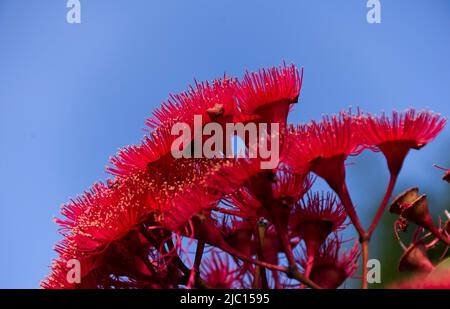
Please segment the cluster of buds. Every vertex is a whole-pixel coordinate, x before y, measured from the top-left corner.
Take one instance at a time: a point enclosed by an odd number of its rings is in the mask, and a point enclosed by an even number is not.
[[[410,188],[397,196],[390,205],[390,212],[399,216],[394,225],[394,232],[404,252],[400,260],[398,268],[399,272],[409,272],[416,275],[403,282],[394,284],[393,287],[400,288],[450,288],[450,271],[443,260],[445,258],[450,246],[450,214],[446,209],[444,212],[444,220],[439,219],[438,227],[435,225],[429,210],[428,200],[425,194],[419,195],[419,188]],[[417,225],[410,242],[407,246],[402,240],[400,236],[400,232],[405,232],[410,224]],[[437,261],[433,262],[429,256],[428,251],[432,249],[439,248],[438,243],[443,243],[444,249]],[[443,179],[448,181],[448,170]]]
[[[285,65],[246,73],[242,79],[225,77],[209,82],[197,83],[184,92],[173,95],[147,120],[147,134],[140,144],[124,147],[112,159],[108,171],[111,176],[107,181],[94,184],[92,188],[61,207],[63,218],[57,219],[63,239],[56,246],[58,257],[51,267],[51,273],[41,284],[45,288],[338,288],[362,266],[363,288],[366,284],[369,241],[376,226],[389,201],[405,158],[411,149],[420,149],[435,138],[444,128],[447,120],[429,111],[417,112],[411,109],[403,113],[395,112],[378,116],[349,110],[301,125],[287,124],[288,115],[299,98],[303,75],[295,66]],[[219,154],[213,158],[174,158],[171,150],[178,137],[172,134],[173,125],[183,122],[186,130],[195,129],[197,116],[202,116],[201,126],[214,125],[217,130],[232,124],[276,124],[281,130],[264,135],[266,145],[274,146],[279,142],[280,156],[277,166],[263,169],[261,154],[253,158],[237,156],[232,158]],[[380,152],[385,156],[391,177],[385,194],[370,227],[366,230],[361,224],[346,183],[346,158],[362,153],[365,149]],[[437,238],[448,243],[448,222],[443,229],[435,228],[430,218],[423,212],[427,202],[415,190],[410,190],[394,202],[390,210],[400,215],[399,225],[403,228],[408,220],[431,232]],[[342,238],[342,231],[351,225],[357,230],[358,240],[352,245]],[[189,151],[199,142],[210,142],[195,132],[186,143]],[[313,188],[317,176],[329,183],[329,191],[319,192]],[[79,280],[69,280],[72,259],[79,262]],[[254,147],[242,134],[246,154]],[[217,143],[229,143],[230,136],[223,136]],[[426,249],[429,244],[424,244],[415,256]],[[432,270],[432,264],[420,266]]]

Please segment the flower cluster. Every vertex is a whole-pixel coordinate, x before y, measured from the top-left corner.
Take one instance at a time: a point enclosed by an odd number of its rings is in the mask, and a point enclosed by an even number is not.
[[[429,111],[417,112],[411,109],[403,113],[393,112],[392,116],[375,116],[349,110],[308,123],[295,126],[287,123],[288,114],[299,98],[304,73],[293,65],[285,65],[246,73],[242,79],[225,76],[211,82],[197,82],[186,91],[172,96],[146,120],[147,134],[139,144],[125,147],[111,158],[111,164],[107,169],[112,178],[95,184],[82,195],[64,205],[61,211],[63,218],[57,219],[63,239],[55,246],[59,257],[53,262],[50,275],[41,283],[44,288],[301,288],[337,288],[356,273],[362,252],[363,278],[368,255],[368,241],[391,196],[398,175],[409,149],[419,149],[434,139],[445,126],[445,119]],[[202,116],[203,124],[214,123],[224,128],[227,124],[276,123],[280,128],[281,157],[276,168],[261,169],[261,157],[174,158],[170,151],[175,138],[170,129],[181,121],[193,129],[196,115]],[[369,229],[363,229],[346,184],[346,159],[361,153],[366,149],[383,152],[391,177],[385,196]],[[449,223],[442,228],[435,228],[430,217],[423,217],[423,199],[414,191],[394,201],[390,211],[398,214],[403,228],[410,221],[433,233],[438,241],[449,242]],[[356,228],[360,241],[349,247],[340,234],[350,224]],[[314,184],[316,177],[322,177],[330,186],[329,192],[315,191]],[[411,250],[425,250],[422,239]],[[433,264],[420,266],[432,270]],[[72,261],[79,262],[74,269]]]
[[[444,260],[450,246],[450,214],[445,210],[446,221],[440,221],[439,227],[435,226],[429,210],[427,195],[419,195],[419,188],[410,188],[397,196],[392,202],[390,206],[390,212],[399,216],[394,225],[394,232],[404,252],[400,259],[398,269],[401,272],[408,272],[414,274],[412,279],[394,284],[393,288],[450,288],[450,282],[449,271]],[[412,238],[409,244],[405,244],[401,238],[400,235],[406,231],[410,224],[417,225]],[[430,258],[429,251],[437,251],[444,250],[439,255],[438,259],[434,261]],[[444,249],[437,244],[440,242],[444,243]]]

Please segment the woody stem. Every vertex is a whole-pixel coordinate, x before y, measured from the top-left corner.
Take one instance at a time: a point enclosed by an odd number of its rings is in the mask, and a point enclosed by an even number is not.
[[[307,261],[307,263],[305,271],[305,276],[309,278],[312,268],[314,261],[314,255],[312,254],[308,254]]]
[[[264,239],[266,227],[264,223],[260,223],[258,222],[256,226],[255,233],[255,243],[257,251],[257,255],[259,260],[264,261],[264,255],[263,251]],[[257,266],[255,276],[254,287],[256,288],[260,288],[267,289],[268,287],[266,268],[262,266]]]
[[[196,252],[193,269],[197,274],[199,272],[199,268],[203,255],[205,245],[204,241],[199,240],[197,244]]]
[[[198,240],[195,257],[194,264],[191,270],[187,286],[190,287],[196,283],[198,281],[196,280],[198,277],[200,264],[202,259],[204,249],[205,245],[204,241],[202,241]]]
[[[230,254],[244,261],[258,265],[266,268],[271,270],[280,271],[285,273],[291,278],[295,279],[300,282],[311,288],[316,289],[320,289],[320,286],[319,286],[311,280],[307,278],[301,273],[296,269],[289,268],[282,266],[269,263],[253,259],[244,255],[237,251],[233,250],[227,250]]]
[[[320,286],[319,286],[311,280],[308,278],[297,269],[291,273],[291,278],[295,279],[300,282],[309,287],[315,289],[320,289]]]

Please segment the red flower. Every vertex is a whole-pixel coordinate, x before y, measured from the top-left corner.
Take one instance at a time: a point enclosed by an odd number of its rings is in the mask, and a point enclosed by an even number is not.
[[[420,149],[435,138],[442,130],[447,121],[439,116],[428,111],[416,112],[413,108],[403,113],[393,112],[390,118],[384,113],[379,117],[369,115],[360,118],[360,133],[364,143],[373,149],[382,151],[386,159],[390,172],[395,175],[399,173],[404,160],[410,149]]]
[[[224,117],[232,120],[237,110],[235,95],[237,84],[237,79],[225,77],[222,79],[215,79],[212,83],[204,82],[199,83],[195,82],[195,86],[190,86],[188,91],[178,94],[170,95],[170,99],[166,102],[163,102],[160,108],[153,112],[153,117],[146,120],[146,124],[152,129],[157,129],[163,127],[170,127],[177,122],[184,122],[192,125],[194,119],[194,115],[201,115],[203,119],[217,120]]]
[[[52,271],[48,278],[42,282],[41,287],[54,289],[67,288],[173,288],[178,284],[180,271],[178,264],[174,263],[175,259],[163,261],[165,254],[159,251],[162,243],[166,240],[168,236],[144,236],[142,231],[132,230],[121,239],[110,243],[102,251],[82,254],[79,250],[80,241],[76,235],[69,236],[57,245],[56,250],[60,256],[51,267]],[[80,268],[79,282],[70,282],[68,279],[73,268],[67,263],[74,259],[78,260]]]
[[[147,219],[150,214],[154,211],[147,202],[147,196],[152,190],[151,182],[146,174],[137,174],[124,180],[118,180],[107,185],[100,183],[93,186],[93,188],[82,196],[63,206],[61,213],[67,219],[56,219],[57,223],[61,225],[63,234],[71,234],[76,235],[76,249],[82,254],[91,254],[102,250],[111,242],[121,238],[127,234],[132,228]]]
[[[141,224],[150,225],[155,225],[152,216],[158,209],[152,208],[147,199],[153,188],[147,174],[136,174],[127,178],[108,182],[108,186],[102,183],[95,184],[92,189],[63,207],[62,213],[66,218],[56,220],[62,226],[61,231],[65,238],[57,245],[56,250],[60,256],[52,268],[52,272],[47,280],[43,283],[44,287],[62,288],[75,287],[96,287],[107,284],[104,280],[112,274],[119,274],[126,271],[131,280],[138,280],[151,275],[148,258],[149,242],[140,231]],[[71,259],[76,259],[80,261],[82,271],[80,284],[69,284],[66,278],[68,270],[66,263]],[[150,283],[151,277],[144,281]]]
[[[305,193],[309,191],[315,181],[314,177],[313,177],[308,174],[299,174],[291,171],[287,169],[279,169],[276,174],[276,178],[272,185],[273,197],[281,202],[281,204],[291,207],[294,203],[304,196]]]
[[[256,221],[257,217],[263,216],[262,211],[263,211],[261,202],[259,201],[247,187],[243,186],[234,193],[226,197],[222,202],[226,209],[222,212],[229,214],[242,218],[249,220]]]
[[[212,252],[211,257],[202,263],[201,272],[205,279],[204,279],[206,286],[210,288],[221,289],[230,289],[235,287],[238,282],[238,270],[231,267],[230,262],[228,256],[223,257],[219,256],[216,252]]]
[[[233,190],[230,183],[240,186],[245,179],[241,176],[228,180],[222,177],[227,175],[224,171],[231,173],[232,168],[241,168],[243,163],[233,163],[227,160],[179,160],[173,161],[171,169],[160,170],[156,167],[152,172],[141,172],[118,178],[105,184],[101,183],[97,184],[88,192],[63,207],[62,214],[67,218],[56,220],[62,227],[62,233],[67,238],[57,247],[62,261],[57,263],[48,279],[62,285],[59,287],[67,287],[61,281],[59,272],[67,270],[61,266],[66,260],[74,258],[83,260],[83,268],[86,272],[83,276],[83,286],[89,283],[89,279],[102,268],[106,272],[103,276],[96,275],[97,281],[111,273],[115,273],[126,266],[125,270],[136,279],[146,267],[142,267],[142,260],[147,262],[148,251],[140,258],[136,259],[135,254],[124,255],[122,249],[117,252],[114,248],[128,248],[136,246],[149,249],[137,239],[133,242],[125,241],[130,235],[151,223],[156,228],[167,228],[174,232],[184,232],[183,228],[197,215],[202,215],[204,211],[209,212],[225,192],[213,192],[212,188],[205,190],[207,180],[216,184],[221,179],[221,190]],[[213,239],[216,229],[212,223],[196,221],[195,237],[202,237],[220,246],[224,245],[220,235]],[[164,239],[170,238],[171,233],[152,243],[159,251]],[[91,270],[87,271],[91,266],[87,267],[92,259],[96,260],[95,267]],[[106,265],[114,265],[109,268],[105,270]],[[150,278],[145,282],[153,282]],[[166,253],[161,252],[161,257]],[[247,168],[248,173],[252,170]]]
[[[126,177],[134,173],[139,172],[146,171],[149,165],[150,164],[158,161],[162,161],[161,163],[171,162],[173,159],[171,152],[172,143],[177,137],[171,134],[170,128],[160,128],[160,129],[150,132],[148,136],[145,136],[139,145],[135,145],[127,146],[119,150],[117,154],[110,159],[112,166],[107,166],[107,170],[113,175],[119,177]]]
[[[314,258],[318,253],[320,248],[330,234],[344,228],[343,224],[347,216],[343,205],[338,202],[336,197],[329,193],[325,194],[316,192],[317,193],[308,193],[307,200],[303,199],[296,204],[290,219],[290,225],[293,235],[299,236],[303,239],[305,243],[308,262],[306,268],[306,275],[309,275],[312,266]]]
[[[288,66],[284,65],[277,68],[276,66],[269,69],[262,69],[255,73],[246,72],[236,94],[242,114],[257,114],[262,122],[286,124],[287,115],[292,104],[297,102],[302,83],[303,75],[303,69],[300,74],[298,70],[294,65]]]
[[[72,289],[76,287],[76,284],[70,283],[67,279],[67,274],[70,270],[66,265],[67,261],[63,259],[58,259],[53,261],[53,265],[50,267],[52,271],[50,275],[45,279],[41,283],[41,287],[47,289]]]
[[[59,257],[53,262],[50,275],[41,284],[46,288],[150,288],[209,287],[213,288],[256,287],[291,287],[302,283],[312,287],[337,288],[356,271],[359,253],[357,243],[349,252],[341,252],[342,241],[337,235],[345,226],[346,215],[350,217],[359,234],[365,261],[368,257],[368,242],[379,217],[392,192],[398,172],[409,149],[419,149],[434,138],[443,129],[446,120],[428,112],[415,113],[412,109],[403,114],[393,112],[392,118],[355,115],[344,112],[285,131],[287,116],[293,104],[297,102],[302,83],[302,75],[295,66],[281,66],[246,74],[241,82],[227,77],[211,82],[197,83],[187,91],[170,97],[146,122],[149,127],[148,133],[139,145],[127,146],[111,159],[112,166],[107,168],[114,178],[96,184],[87,192],[63,206],[61,219],[57,219],[63,239],[54,247]],[[172,125],[182,121],[193,129],[195,115],[202,116],[203,124],[214,122],[223,127],[230,122],[277,122],[281,128],[281,163],[275,168],[262,171],[260,159],[234,159],[174,158],[170,152],[175,138],[171,133]],[[391,174],[391,180],[377,216],[366,233],[357,216],[345,182],[345,162],[348,156],[357,154],[366,147],[382,151],[386,157]],[[449,245],[449,222],[442,228],[436,228],[429,213],[426,196],[419,196],[417,188],[406,192],[393,202],[391,211],[400,215],[400,223],[413,222],[437,236],[424,248],[433,247],[440,239]],[[417,269],[429,271],[434,267],[426,258],[423,246],[415,245],[402,256],[401,269]],[[331,194],[311,193],[305,198],[313,183],[311,172],[325,179],[340,198],[340,202]],[[191,253],[186,249],[185,240],[198,240],[194,268],[187,267],[184,262],[191,261]],[[80,262],[79,281],[73,282],[68,277],[72,271],[71,260]],[[302,241],[304,256],[299,260],[294,258],[295,247]],[[285,254],[289,266],[279,265],[280,252]],[[205,245],[221,252],[204,252]],[[298,271],[298,261],[305,271],[305,275]],[[264,143],[271,146],[271,134]],[[449,181],[449,173],[447,169],[444,179]],[[272,280],[268,280],[267,271],[272,273]],[[278,277],[281,271],[287,276]]]
[[[253,255],[255,251],[253,239],[253,234],[255,230],[255,223],[250,221],[241,221],[233,218],[230,220],[228,220],[229,217],[225,216],[222,225],[222,232],[227,243],[236,250],[241,253],[247,256]],[[228,225],[227,221],[231,221]]]
[[[161,108],[153,113],[153,117],[146,120],[146,123],[151,129],[148,136],[145,136],[140,145],[136,145],[128,146],[120,150],[111,160],[112,166],[106,168],[114,175],[124,177],[138,171],[145,171],[149,165],[157,161],[170,162],[174,159],[171,153],[172,144],[177,137],[171,134],[172,126],[176,123],[187,123],[193,132],[194,120],[194,115],[202,116],[203,125],[209,122],[217,122],[223,125],[227,122],[233,122],[234,116],[236,115],[237,105],[234,95],[236,84],[236,80],[225,77],[222,79],[214,80],[212,84],[207,82],[197,83],[186,92],[174,95],[165,103],[162,104]]]
[[[342,242],[336,238],[332,238],[325,243],[320,249],[318,254],[315,256],[313,265],[311,269],[310,278],[322,288],[333,289],[338,288],[345,280],[353,275],[357,268],[357,260],[359,256],[358,243],[356,243],[350,251],[346,251],[340,252]],[[303,268],[307,268],[308,261],[305,256],[300,262]]]
[[[285,163],[301,173],[313,172],[327,181],[334,190],[340,189],[345,178],[345,171],[344,162],[349,155],[356,155],[362,150],[357,135],[355,117],[347,112],[341,112],[337,115],[330,116],[324,116],[321,122],[317,122],[313,121],[309,124],[299,126],[291,129],[289,136],[288,149],[284,158]]]

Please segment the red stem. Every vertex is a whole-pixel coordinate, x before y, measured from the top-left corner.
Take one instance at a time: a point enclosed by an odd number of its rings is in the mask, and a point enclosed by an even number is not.
[[[368,289],[367,275],[368,271],[367,267],[367,263],[369,254],[369,238],[367,234],[362,226],[358,216],[356,212],[352,201],[348,191],[346,183],[344,182],[341,188],[337,193],[349,216],[353,225],[357,231],[359,236],[359,240],[361,244],[362,250],[362,289]]]
[[[393,191],[398,177],[398,174],[391,174],[389,184],[385,193],[384,197],[370,226],[367,233],[368,237],[369,238],[370,238],[378,223],[381,218],[382,214],[383,214],[392,194]]]
[[[296,269],[293,271],[289,268],[278,265],[273,264],[257,260],[251,258],[246,256],[235,250],[230,248],[227,252],[244,261],[267,268],[268,269],[283,272],[287,274],[292,278],[302,283],[311,288],[316,289],[320,289],[320,287],[312,281],[306,277]]]
[[[369,239],[367,238],[361,241],[362,251],[362,257],[363,263],[362,267],[363,271],[362,278],[362,287],[363,289],[367,289],[368,287],[368,283],[367,278],[368,270],[367,265],[369,254]]]
[[[353,225],[357,231],[358,235],[359,235],[360,239],[362,239],[366,238],[366,233],[363,227],[362,226],[358,216],[356,212],[352,201],[348,191],[346,183],[344,182],[341,188],[341,189],[336,192],[338,195],[348,214]]]
[[[313,254],[309,254],[307,259],[307,263],[305,271],[305,276],[309,278],[312,268],[314,261],[314,256]]]
[[[196,281],[197,276],[199,275],[199,271],[200,265],[203,255],[205,244],[203,241],[198,240],[197,245],[194,263],[193,267],[191,271],[187,287],[191,287]]]

